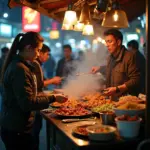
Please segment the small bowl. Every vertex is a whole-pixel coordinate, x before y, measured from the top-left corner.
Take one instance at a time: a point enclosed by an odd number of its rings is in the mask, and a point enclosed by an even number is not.
[[[108,141],[114,139],[116,130],[116,128],[112,126],[104,125],[93,125],[95,126],[90,126],[86,128],[86,129],[88,133],[89,138],[90,140],[99,141]],[[103,131],[98,132],[96,131],[101,129],[106,129],[109,131],[107,132],[101,132]]]
[[[115,119],[117,126],[117,128],[121,137],[126,138],[134,138],[138,136],[140,127],[140,124],[142,120],[142,118],[137,119],[139,120],[133,121],[119,120],[118,121],[118,117],[115,118]]]
[[[104,111],[99,113],[102,121],[102,124],[106,125],[110,125],[114,124],[115,113],[113,112]]]

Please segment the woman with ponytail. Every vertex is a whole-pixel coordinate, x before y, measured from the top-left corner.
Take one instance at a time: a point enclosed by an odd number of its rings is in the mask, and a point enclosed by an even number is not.
[[[2,70],[1,78],[1,82],[3,90],[2,101],[2,109],[0,118],[1,134],[2,141],[3,141],[7,150],[34,150],[34,144],[32,138],[31,132],[34,119],[34,111],[44,109],[48,107],[50,103],[55,101],[63,102],[67,99],[64,97],[59,95],[55,96],[48,96],[37,92],[36,76],[34,75],[33,70],[32,62],[36,59],[43,45],[43,38],[38,33],[34,32],[28,32],[24,34],[22,33],[17,35],[13,43],[5,61]]]

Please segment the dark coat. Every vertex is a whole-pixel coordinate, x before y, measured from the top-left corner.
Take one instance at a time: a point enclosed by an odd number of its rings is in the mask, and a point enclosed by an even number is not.
[[[115,87],[124,84],[127,86],[128,90],[127,94],[137,95],[139,93],[139,89],[140,73],[136,62],[136,58],[134,54],[133,53],[126,50],[125,47],[122,47],[119,54],[117,58],[113,58],[114,60],[112,61],[112,56],[109,56],[108,61],[106,72],[107,75],[106,76],[107,87]],[[113,63],[113,66],[110,65]],[[112,67],[112,69],[110,68]]]
[[[73,61],[72,57],[70,60],[66,61],[65,58],[62,58],[58,63],[56,71],[56,76],[65,77],[66,77],[72,73],[74,69]]]
[[[138,50],[134,52],[136,59],[137,65],[139,68],[141,76],[140,77],[140,93],[146,94],[145,93],[146,91],[145,90],[146,76],[146,60],[143,54],[140,54],[142,53]]]
[[[32,126],[34,119],[34,111],[47,108],[49,106],[49,102],[51,98],[47,96],[43,95],[38,96],[37,93],[36,80],[35,76],[32,72],[33,68],[33,66],[25,61],[19,56],[15,56],[12,61],[9,65],[4,75],[3,89],[2,106],[2,110],[0,118],[0,122],[2,127],[6,129],[11,131],[22,132],[30,132],[32,128]]]
[[[44,77],[42,69],[42,64],[38,59],[34,61],[33,64],[34,68],[33,71],[36,76],[37,80],[37,88],[38,92],[42,92],[43,91],[44,83]]]

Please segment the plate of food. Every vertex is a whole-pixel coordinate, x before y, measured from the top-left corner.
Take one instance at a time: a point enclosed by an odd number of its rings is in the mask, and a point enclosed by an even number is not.
[[[89,124],[86,124],[78,126],[77,125],[74,129],[73,127],[72,133],[75,137],[76,136],[83,138],[88,138],[88,133],[86,128],[90,126],[94,125],[94,123],[92,124],[93,123]]]
[[[77,107],[73,108],[61,107],[63,108],[59,108],[54,111],[54,115],[55,113],[58,117],[65,118],[75,118],[88,117],[92,116],[92,112],[81,107]]]
[[[90,140],[99,141],[109,141],[114,139],[116,135],[115,136],[116,130],[116,128],[112,126],[104,125],[92,125],[94,126],[90,126],[86,128],[86,129],[88,133],[89,138]]]

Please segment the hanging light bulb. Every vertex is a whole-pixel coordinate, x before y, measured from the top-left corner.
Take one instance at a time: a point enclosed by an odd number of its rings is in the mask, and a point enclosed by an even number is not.
[[[83,31],[82,34],[85,35],[94,35],[93,25],[89,24],[85,25],[84,25]]]
[[[116,1],[112,4],[111,9],[108,9],[105,14],[103,19],[102,24],[103,27],[116,28],[125,28],[129,27],[128,20],[126,14],[123,10],[120,10],[119,5],[120,4]]]
[[[114,21],[118,21],[119,16],[117,11],[116,11],[113,16]]]
[[[81,23],[78,21],[76,25],[74,27],[74,31],[83,31],[84,25],[85,24]]]

